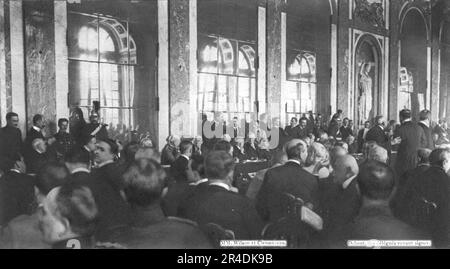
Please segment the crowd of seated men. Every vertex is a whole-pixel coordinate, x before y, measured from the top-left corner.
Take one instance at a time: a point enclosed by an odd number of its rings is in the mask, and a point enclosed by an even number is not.
[[[220,137],[197,137],[190,139],[171,135],[160,153],[147,138],[123,145],[101,133],[104,127],[94,122],[75,139],[67,131],[68,120],[60,120],[58,137],[45,138],[42,132],[45,121],[41,115],[36,116],[24,142],[19,138],[18,115],[14,113],[7,114],[7,126],[0,131],[0,168],[0,248],[173,248],[182,249],[205,248],[221,248],[220,241],[225,239],[246,240],[285,240],[288,248],[347,248],[347,240],[431,240],[434,247],[447,247],[450,243],[450,197],[449,193],[450,149],[437,143],[433,136],[445,129],[443,122],[433,130],[428,111],[421,111],[419,122],[411,121],[411,111],[401,110],[400,115],[401,125],[390,124],[386,128],[384,116],[377,116],[372,127],[367,126],[359,131],[364,141],[359,149],[358,140],[346,144],[353,131],[346,120],[340,125],[341,114],[334,115],[326,131],[317,119],[300,119],[300,128],[293,123],[284,129],[271,125],[283,132],[282,144],[269,148],[270,138],[264,128],[240,137],[225,133]],[[246,185],[238,175],[247,174]],[[398,152],[394,163],[392,152],[394,147]],[[263,160],[263,167],[252,160]]]

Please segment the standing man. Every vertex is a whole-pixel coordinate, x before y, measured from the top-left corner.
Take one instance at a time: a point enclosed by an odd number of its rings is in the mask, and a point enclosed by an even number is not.
[[[385,132],[385,127],[384,129],[385,122],[385,118],[381,115],[379,115],[375,117],[375,126],[370,129],[367,133],[366,137],[366,141],[374,141],[380,146],[386,149],[389,153],[390,149],[389,140]]]
[[[67,118],[62,118],[58,120],[58,124],[59,130],[54,136],[56,140],[55,147],[57,155],[57,159],[64,159],[65,154],[70,151],[73,147],[75,143],[75,142],[71,134],[69,134],[68,129],[69,122]]]
[[[394,139],[393,144],[399,144],[395,167],[398,176],[402,176],[403,173],[416,167],[418,160],[417,153],[418,149],[424,147],[426,142],[426,138],[422,128],[416,124],[411,121],[411,111],[408,109],[403,109],[400,113],[401,126],[397,128],[394,134]]]
[[[19,119],[18,114],[12,112],[6,113],[6,119],[7,123],[5,127],[1,128],[0,133],[0,170],[7,171],[18,159],[19,161],[22,149],[22,135],[21,131],[18,127]]]
[[[90,116],[90,123],[86,124],[83,129],[82,133],[86,136],[86,135],[90,135],[95,136],[97,140],[107,139],[108,138],[108,134],[105,125],[99,123],[99,115],[97,112],[93,111]]]
[[[433,150],[434,148],[434,140],[433,142],[431,123],[430,119],[431,113],[429,110],[425,109],[420,112],[419,117],[420,120],[418,124],[423,130],[425,135],[425,143],[424,148],[429,148],[427,149]]]

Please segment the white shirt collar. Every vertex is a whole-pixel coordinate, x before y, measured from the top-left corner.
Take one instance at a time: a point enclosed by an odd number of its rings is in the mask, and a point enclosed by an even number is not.
[[[91,152],[91,150],[85,145],[84,144],[84,149],[85,149],[89,152]]]
[[[113,163],[114,163],[114,160],[109,160],[107,161],[106,161],[97,165],[97,168],[100,168],[108,164]]]
[[[41,132],[41,129],[38,127],[33,125],[32,128],[38,132]]]
[[[187,159],[187,160],[191,160],[190,159],[187,155],[182,154],[179,156],[181,156]]]
[[[301,166],[301,165],[300,161],[292,159],[290,159],[285,163],[290,162],[292,162],[297,164]]]
[[[195,182],[188,183],[190,184],[188,185],[195,186],[196,186],[200,184],[208,181],[208,178],[203,178],[205,179],[201,179]]]
[[[342,185],[343,189],[345,189],[352,183],[353,179],[354,179],[358,176],[356,175],[354,176],[353,176],[344,181],[344,183]]]
[[[232,190],[231,189],[230,186],[224,183],[220,182],[213,182],[208,185],[213,185],[224,188],[225,189],[228,191]]]
[[[383,130],[384,132],[384,127],[382,125],[377,125]]]
[[[419,122],[423,124],[427,127],[429,127],[429,125],[427,121],[421,121]]]
[[[410,122],[411,122],[411,118],[407,118],[409,119],[405,119],[403,122],[403,123]]]
[[[89,169],[82,167],[80,167],[75,169],[73,170],[72,170],[71,174],[74,174],[79,172],[83,172],[90,173]]]

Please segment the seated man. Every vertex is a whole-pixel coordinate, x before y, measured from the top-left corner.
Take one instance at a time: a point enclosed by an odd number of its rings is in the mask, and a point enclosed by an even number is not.
[[[53,189],[47,196],[42,205],[39,217],[39,221],[44,240],[47,243],[52,245],[52,248],[59,249],[70,249],[93,248],[95,244],[93,236],[95,229],[98,212],[95,200],[89,188],[75,184],[68,184]]]
[[[26,214],[20,215],[9,222],[7,226],[0,230],[0,248],[27,249],[36,249],[47,248],[51,247],[44,242],[39,227],[38,211],[37,208],[30,213],[30,215]],[[52,189],[62,185],[67,182],[68,171],[64,164],[54,163],[49,163],[40,169],[36,177],[34,189],[36,204],[42,204],[46,196]]]
[[[186,217],[199,223],[200,227],[206,231],[211,224],[220,226],[224,229],[232,231],[236,239],[255,239],[260,236],[262,229],[262,223],[251,201],[246,197],[232,191],[231,183],[233,178],[234,165],[234,161],[231,155],[223,151],[214,151],[209,153],[205,160],[205,170],[208,181],[196,187],[194,193],[184,204],[185,208],[183,217]]]
[[[358,182],[362,197],[362,206],[358,216],[357,216],[352,224],[347,227],[345,234],[345,238],[349,240],[369,240],[373,239],[382,240],[430,240],[428,236],[394,217],[391,211],[389,203],[395,187],[394,172],[390,167],[383,163],[375,161],[368,161],[361,169],[358,178]]]
[[[161,208],[160,203],[165,184],[166,176],[164,171],[158,163],[153,160],[146,160],[140,159],[128,168],[124,175],[125,185],[124,191],[127,200],[131,206],[132,222],[128,229],[114,240],[125,247],[133,249],[168,248],[182,249],[201,248],[210,248],[211,246],[207,238],[201,231],[196,224],[190,221],[173,217],[166,217]]]

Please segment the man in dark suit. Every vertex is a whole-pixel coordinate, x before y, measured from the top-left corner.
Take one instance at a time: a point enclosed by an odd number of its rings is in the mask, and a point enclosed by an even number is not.
[[[13,112],[9,112],[6,116],[7,123],[5,127],[1,128],[0,133],[0,170],[6,171],[13,166],[16,161],[19,160],[22,153],[22,136],[21,131],[18,127],[19,119],[18,114]]]
[[[395,185],[394,172],[388,165],[375,161],[368,161],[360,170],[358,177],[358,184],[362,197],[362,206],[358,216],[355,219],[352,224],[349,225],[344,233],[345,239],[352,240],[369,240],[373,239],[384,240],[430,240],[426,234],[395,218],[393,215],[389,204],[391,195],[394,190]]]
[[[422,128],[425,135],[425,145],[422,146],[431,150],[435,149],[434,148],[434,143],[432,135],[432,130],[430,118],[431,117],[431,113],[430,111],[425,109],[420,112],[419,117],[420,121],[419,121],[418,125]]]
[[[233,180],[234,165],[234,161],[231,155],[224,151],[211,151],[205,159],[205,170],[208,180],[203,187],[197,186],[193,195],[184,203],[186,206],[183,216],[198,222],[201,228],[208,232],[210,225],[219,225],[221,228],[233,231],[235,239],[255,239],[260,237],[263,225],[251,201],[246,197],[235,193],[231,185]]]
[[[100,168],[92,174],[89,169],[89,153],[81,148],[76,147],[69,152],[66,156],[65,163],[71,174],[70,181],[89,187],[93,194],[96,201],[99,212],[98,226],[95,233],[98,240],[106,240],[117,230],[119,230],[128,224],[129,216],[129,207],[121,196],[119,191],[111,184],[110,177],[107,172]],[[104,147],[106,151],[110,152],[109,145],[103,145],[101,142],[100,147]],[[109,168],[104,166],[104,170]],[[113,175],[117,177],[121,175]]]
[[[418,149],[418,163],[417,167],[404,173],[402,177],[399,178],[397,190],[392,202],[393,209],[396,216],[400,219],[408,223],[412,224],[413,222],[410,218],[410,213],[411,199],[415,194],[415,185],[423,179],[419,178],[424,172],[430,168],[430,163],[429,158],[432,150],[426,149]]]
[[[58,124],[59,130],[54,136],[56,140],[54,144],[53,145],[55,148],[57,154],[57,158],[63,160],[66,153],[70,151],[75,144],[75,141],[72,136],[68,131],[69,122],[66,118],[62,118],[58,120]]]
[[[357,184],[357,176],[359,172],[359,168],[355,158],[350,155],[345,155],[337,158],[333,165],[333,178],[321,179],[319,184],[321,191],[321,209],[324,220],[324,235],[327,240],[334,240],[339,237],[345,228],[357,215],[361,205],[361,201]]]
[[[309,203],[314,211],[318,206],[318,183],[316,177],[304,170],[301,165],[306,161],[307,152],[307,148],[305,143],[301,140],[297,139],[293,139],[286,144],[287,156],[289,160],[285,165],[268,170],[265,175],[262,185],[256,197],[256,207],[260,215],[264,221],[276,221],[285,216],[286,207],[283,203],[284,197],[286,193],[290,194],[298,198],[302,199],[305,203]]]
[[[366,121],[364,124],[364,128],[359,130],[358,133],[357,141],[358,145],[358,153],[362,153],[364,143],[366,142],[366,138],[367,134],[370,129],[370,121]]]
[[[43,236],[39,226],[39,214],[42,213],[39,208],[33,206],[32,211],[23,214],[11,220],[7,225],[0,229],[0,249],[48,249],[50,246],[43,241]],[[53,189],[64,184],[68,181],[68,176],[69,172],[64,164],[51,162],[45,165],[38,173],[35,178],[32,178],[34,183],[34,201],[37,205],[41,205],[45,200],[48,193]],[[27,193],[31,192],[29,185]]]
[[[296,137],[298,131],[298,127],[297,123],[298,121],[296,117],[292,117],[290,123],[290,125],[285,127],[285,130],[284,130],[288,137],[291,138],[291,139]]]
[[[346,141],[349,136],[353,136],[353,131],[350,126],[349,123],[350,122],[348,118],[345,118],[344,117],[342,126],[340,127],[340,131],[342,139],[342,141]]]
[[[335,138],[335,139],[339,137],[340,139],[341,137],[340,128],[342,123],[341,122],[341,118],[339,117],[333,117],[333,118],[330,123],[328,129],[328,135],[331,137]]]
[[[411,224],[424,229],[431,233],[433,240],[433,245],[437,247],[443,247],[448,248],[450,244],[450,179],[448,175],[450,171],[450,149],[435,149],[430,155],[430,167],[412,180],[410,190],[406,198],[405,202],[410,202],[412,203],[403,205],[407,210],[406,219],[411,221]],[[422,208],[427,208],[426,212]],[[414,202],[415,201],[420,201],[420,203]]]
[[[90,117],[89,116],[90,122],[83,127],[82,132],[83,135],[90,135],[95,136],[97,140],[106,139],[108,138],[108,134],[107,132],[106,125],[98,123],[99,118],[99,114],[97,112],[93,111],[92,110]]]
[[[389,140],[387,135],[386,135],[384,127],[385,123],[385,118],[381,115],[379,115],[375,117],[375,126],[370,129],[367,133],[365,141],[374,141],[380,146],[386,149],[389,153],[390,149]]]
[[[124,175],[125,185],[125,195],[131,206],[132,221],[126,230],[113,240],[130,249],[181,249],[204,248],[211,248],[212,246],[205,234],[199,229],[196,223],[185,219],[165,216],[161,208],[160,203],[164,188],[165,175],[164,171],[156,161],[152,160],[147,161],[139,160],[128,168]]]
[[[193,144],[189,141],[182,141],[179,146],[180,150],[180,155],[171,166],[171,178],[175,181],[183,181],[187,182],[188,180],[188,168],[190,159],[192,155]]]
[[[27,173],[32,174],[36,174],[39,170],[42,167],[48,162],[51,160],[51,159],[47,151],[47,145],[44,140],[40,138],[36,138],[36,139],[32,141],[32,151],[28,154],[28,158],[26,159]]]
[[[39,138],[45,140],[44,136],[42,132],[42,131],[45,126],[45,120],[42,114],[35,114],[33,118],[33,125],[29,130],[27,133],[23,146],[23,152],[25,160],[26,162],[31,152],[32,153],[33,152],[32,143],[35,139]]]
[[[402,176],[404,172],[414,168],[417,166],[417,151],[419,148],[423,148],[426,143],[426,138],[422,128],[421,128],[416,124],[411,121],[411,110],[405,109],[400,112],[400,120],[402,124],[401,126],[397,128],[394,134],[394,144],[399,144],[395,167],[398,176]]]

